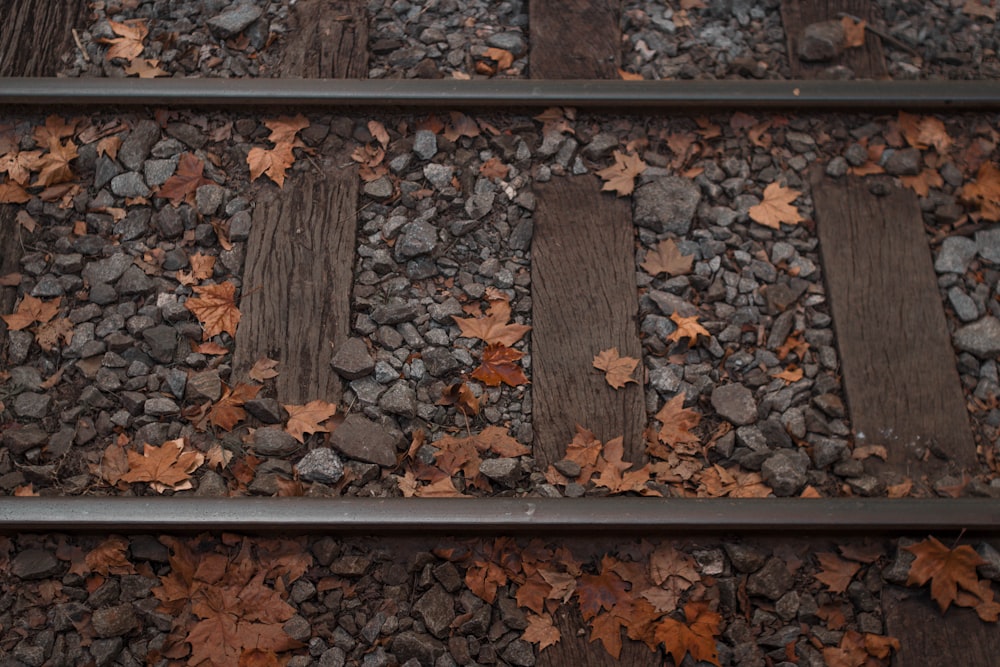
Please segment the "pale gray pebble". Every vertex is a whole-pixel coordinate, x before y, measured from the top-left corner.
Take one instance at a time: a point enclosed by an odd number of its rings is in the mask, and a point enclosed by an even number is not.
[[[335,484],[343,477],[344,471],[343,463],[333,450],[325,447],[315,449],[306,454],[295,466],[299,478],[308,481],[326,484]]]
[[[934,266],[937,273],[964,273],[967,269],[969,264],[975,256],[978,249],[977,244],[974,240],[961,236],[951,236],[944,239],[939,250]]]

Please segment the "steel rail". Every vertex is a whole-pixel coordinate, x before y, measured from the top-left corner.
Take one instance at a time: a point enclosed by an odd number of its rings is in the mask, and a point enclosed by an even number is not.
[[[1000,81],[961,81],[939,80],[908,81],[720,80],[649,81],[425,80],[237,79],[174,78],[164,79],[60,78],[0,78],[0,105],[101,106],[268,107],[413,107],[506,109],[560,105],[628,113],[652,110],[714,110],[789,109],[852,111],[937,110],[1000,110]]]
[[[167,498],[21,497],[0,499],[0,532],[172,532],[221,530],[251,532],[312,532],[419,536],[424,533],[451,534],[559,534],[630,533],[634,534],[707,533],[892,533],[966,530],[975,533],[1000,534],[1000,501],[984,499],[677,499],[615,498],[565,499],[525,498],[457,499],[259,498]]]

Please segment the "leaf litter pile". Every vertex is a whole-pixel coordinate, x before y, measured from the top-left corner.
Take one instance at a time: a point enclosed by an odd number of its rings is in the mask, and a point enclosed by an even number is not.
[[[57,664],[129,664],[136,659],[162,665],[269,665],[354,664],[375,660],[388,664],[434,664],[447,654],[454,663],[533,665],[539,652],[557,655],[567,641],[620,659],[651,650],[666,664],[680,665],[686,658],[722,666],[789,662],[844,667],[887,665],[901,643],[887,631],[879,598],[889,588],[953,615],[963,606],[988,623],[996,623],[1000,554],[988,544],[943,544],[937,540],[852,540],[824,544],[771,540],[740,542],[633,540],[552,543],[502,537],[475,540],[264,538],[224,534],[192,537],[26,535],[0,538],[0,599],[18,602],[2,606],[0,621],[9,630],[0,641],[0,651],[19,659],[62,659]],[[582,620],[585,636],[563,636],[572,618]],[[38,640],[52,618],[47,642]],[[10,625],[13,613],[24,623]]]
[[[965,352],[958,358],[980,444],[981,474],[927,479],[883,476],[870,466],[887,454],[881,445],[855,446],[845,410],[804,173],[811,159],[826,160],[829,172],[896,180],[924,199],[949,315],[981,327],[996,312],[997,261],[989,225],[1000,216],[1000,169],[988,158],[998,138],[988,118],[952,120],[902,114],[875,119],[733,115],[673,119],[640,129],[625,120],[579,117],[573,109],[551,108],[536,116],[497,119],[464,115],[370,118],[283,116],[255,120],[161,111],[150,117],[26,118],[0,123],[0,196],[5,224],[27,251],[0,276],[5,296],[0,489],[6,493],[197,493],[205,495],[578,495],[620,493],[655,496],[984,495],[998,472],[996,361]],[[593,365],[578,371],[617,390],[642,385],[649,414],[646,461],[623,461],[620,440],[599,441],[580,423],[563,460],[542,471],[532,459],[530,260],[534,181],[557,179],[570,172],[585,173],[605,196],[631,199],[637,224],[635,262],[644,358],[622,357],[616,348],[590,350]],[[357,164],[362,192],[349,342],[364,371],[333,362],[347,389],[339,405],[314,396],[298,405],[276,401],[275,381],[286,370],[281,359],[262,357],[243,378],[230,373],[235,334],[241,325],[242,265],[257,192],[282,189],[329,152]],[[336,430],[347,416],[361,414],[385,432],[382,449],[360,451],[337,442]],[[954,269],[941,255],[972,243],[972,259]],[[674,211],[656,207],[663,196],[680,203]],[[966,224],[980,225],[972,239],[962,235]]]

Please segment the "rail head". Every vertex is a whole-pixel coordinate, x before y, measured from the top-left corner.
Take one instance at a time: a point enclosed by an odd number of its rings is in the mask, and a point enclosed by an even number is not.
[[[984,499],[688,499],[602,498],[580,499],[517,498],[462,499],[256,498],[138,498],[38,497],[0,499],[0,533],[33,532],[171,532],[206,531],[276,532],[389,535],[448,534],[571,534],[619,533],[628,534],[760,533],[793,535],[819,533],[901,533],[966,530],[973,533],[1000,534],[1000,501]]]
[[[376,107],[475,109],[506,109],[566,106],[626,113],[647,113],[658,110],[713,111],[796,109],[822,111],[858,111],[933,110],[963,111],[1000,109],[1000,82],[936,80],[904,81],[726,80],[613,81],[593,80],[359,80],[252,78],[233,79],[207,78],[136,79],[88,78],[23,78],[0,78],[0,106],[152,106],[244,108],[281,107]]]

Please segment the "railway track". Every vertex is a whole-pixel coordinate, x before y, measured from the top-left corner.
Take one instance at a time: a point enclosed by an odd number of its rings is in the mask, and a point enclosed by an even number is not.
[[[901,131],[902,113],[928,114],[985,141],[1000,105],[997,81],[613,81],[606,62],[544,40],[546,12],[533,6],[532,58],[544,80],[367,80],[363,39],[318,79],[172,79],[0,78],[0,122],[36,128],[51,108],[94,115],[93,127],[112,127],[119,113],[206,159],[205,172],[246,199],[250,232],[196,223],[172,245],[220,258],[204,284],[231,282],[241,289],[239,330],[214,336],[230,356],[189,368],[186,379],[222,376],[233,388],[261,356],[280,359],[282,373],[264,390],[278,411],[321,398],[362,419],[320,426],[277,453],[241,425],[242,443],[180,409],[221,397],[173,389],[164,370],[136,408],[124,369],[117,384],[83,361],[139,348],[164,369],[188,363],[177,349],[155,352],[155,338],[141,334],[85,356],[55,341],[70,392],[97,381],[116,402],[74,416],[72,444],[93,454],[55,454],[56,410],[34,417],[21,394],[47,395],[41,383],[3,395],[7,474],[44,492],[41,498],[0,498],[0,561],[5,578],[0,625],[17,629],[0,647],[12,664],[139,664],[225,664],[282,656],[292,664],[680,664],[685,657],[717,664],[992,664],[998,633],[967,608],[939,616],[928,594],[904,588],[930,533],[967,559],[971,543],[984,563],[958,596],[984,619],[994,614],[1000,505],[988,383],[989,345],[952,343],[958,328],[991,318],[997,259],[980,249],[958,269],[945,269],[955,238],[975,243],[993,227],[971,201],[969,227],[891,180],[918,170],[862,175],[878,156],[868,152],[850,177],[821,168],[852,143]],[[611,149],[595,149],[595,136],[615,136],[615,148],[648,156],[639,190],[718,161],[721,177],[698,181],[706,200],[756,192],[735,163],[763,158],[765,135],[783,150],[770,164],[811,199],[808,234],[775,224],[773,234],[748,220],[744,204],[735,223],[747,242],[713,253],[737,277],[709,298],[711,280],[672,284],[654,274],[636,286],[639,258],[664,239],[697,240],[707,268],[712,237],[735,224],[707,223],[705,207],[682,229],[668,219],[640,222],[642,204],[600,193],[593,171],[609,162]],[[491,254],[463,239],[496,224],[498,267],[513,274],[508,282],[470,270],[507,294],[515,323],[531,323],[530,355],[530,412],[525,388],[481,389],[478,409],[497,408],[496,420],[453,407],[430,410],[413,360],[449,346],[477,358],[481,350],[431,333],[427,317],[374,316],[379,306],[403,306],[392,280],[437,286],[471,308],[431,318],[445,328],[474,311],[476,289],[448,292],[470,259],[448,251]],[[306,112],[308,127],[344,121],[348,129],[305,138],[310,167],[293,169],[284,188],[250,187],[245,165],[219,150],[214,164],[181,126],[219,127],[203,115],[217,113],[244,138],[239,160],[266,135],[253,116]],[[257,462],[241,469],[227,461],[198,478],[199,493],[255,497],[154,497],[148,486],[111,477],[108,450],[134,450],[153,433],[208,455],[212,443]],[[6,314],[44,282],[46,254],[69,255],[52,243],[70,218],[39,202],[22,208],[41,221],[41,235],[27,235],[13,205],[0,207],[6,276],[23,267],[30,281],[4,293]],[[406,349],[386,328],[414,323],[426,345],[398,360],[391,388],[414,383],[415,407],[396,407],[368,389],[323,342],[362,338],[374,352]],[[398,244],[420,244],[418,231],[383,233],[400,206],[425,214],[421,200],[438,201],[439,228],[478,214],[473,196],[503,189],[518,218],[484,211],[486,221],[398,256]],[[438,136],[428,159],[452,171],[425,191],[401,187],[413,166],[378,172],[379,160],[353,160],[376,173],[367,181],[344,148],[365,146],[398,158],[412,128]],[[685,441],[657,440],[649,415],[685,391],[704,424],[691,427],[704,448],[684,453]],[[167,233],[159,218],[136,237],[82,201],[83,237],[114,236],[147,266],[157,263],[153,248],[127,244]],[[612,345],[640,360],[639,381],[614,390],[591,367],[591,356]],[[806,427],[773,407],[781,382],[753,381],[752,369],[774,357],[766,375],[810,369],[805,388],[789,399]],[[652,470],[630,493],[730,498],[541,497],[622,493],[624,483],[600,481],[616,459],[607,449],[620,435],[622,470]],[[638,324],[696,312],[706,320],[709,340],[663,345],[667,331]],[[490,186],[458,178],[479,163],[456,163],[455,150],[498,157],[516,168]],[[341,481],[307,476],[302,452],[333,451],[356,462]],[[528,150],[483,137],[528,136],[533,114],[569,129],[543,160],[546,128]],[[762,319],[744,320],[723,340],[738,307],[709,312],[716,300],[742,307],[743,279],[761,282]],[[985,306],[957,323],[952,292],[965,277],[986,286]],[[504,422],[529,454],[500,454],[472,432]],[[171,209],[154,184],[145,195],[114,192],[104,209]],[[269,601],[274,617],[236,604],[209,615],[198,601],[237,592]],[[467,460],[515,465],[513,473],[482,466],[455,474],[442,463],[449,446],[481,449]],[[921,165],[937,172],[941,135],[888,146],[895,153],[917,150]],[[602,469],[586,474],[567,446],[578,424],[594,430],[586,444]],[[475,384],[456,366],[423,375],[435,389]],[[51,378],[58,368],[24,335],[30,353],[0,372],[35,365]],[[559,28],[588,31],[586,54],[619,38],[581,20]],[[203,639],[225,617],[245,634],[216,647]],[[457,499],[364,498],[366,494],[430,495],[443,476]],[[130,291],[114,281],[117,301],[147,304],[163,285]],[[995,163],[996,148],[969,140],[960,158]],[[780,279],[768,281],[750,269],[764,245]],[[193,189],[187,207],[207,219],[235,216],[197,200]],[[682,375],[649,398],[642,378],[670,376],[674,365]],[[252,412],[249,422],[275,438],[283,423]],[[796,332],[816,349],[776,358]],[[707,362],[717,368],[706,386],[682,367]],[[90,298],[77,291],[101,281],[88,279],[60,296],[79,308]],[[421,455],[420,426],[445,437]],[[301,238],[302,219],[337,233]],[[529,242],[516,248],[506,243],[527,218]],[[33,424],[44,424],[45,442],[18,438]],[[443,131],[423,118],[460,111]],[[60,586],[94,610],[69,608]],[[686,194],[675,187],[656,201],[665,207]],[[163,396],[175,407],[160,415],[149,404]],[[836,150],[807,137],[830,130]],[[803,290],[784,304],[775,285]],[[376,252],[388,270],[366,277]],[[106,245],[82,264],[120,252]],[[232,566],[216,576],[199,571],[222,562]],[[141,160],[125,169],[151,180]],[[319,498],[262,498],[257,495],[310,494]],[[808,285],[792,280],[819,265]],[[776,241],[793,251],[774,261]],[[809,451],[809,466],[785,451]],[[388,438],[391,461],[374,450]],[[367,120],[390,132],[383,143]],[[440,267],[425,276],[428,254]],[[782,325],[785,337],[763,344]],[[734,399],[719,387],[742,387]],[[302,272],[312,262],[332,269]],[[249,591],[251,573],[264,588]],[[387,195],[371,184],[393,183]]]

